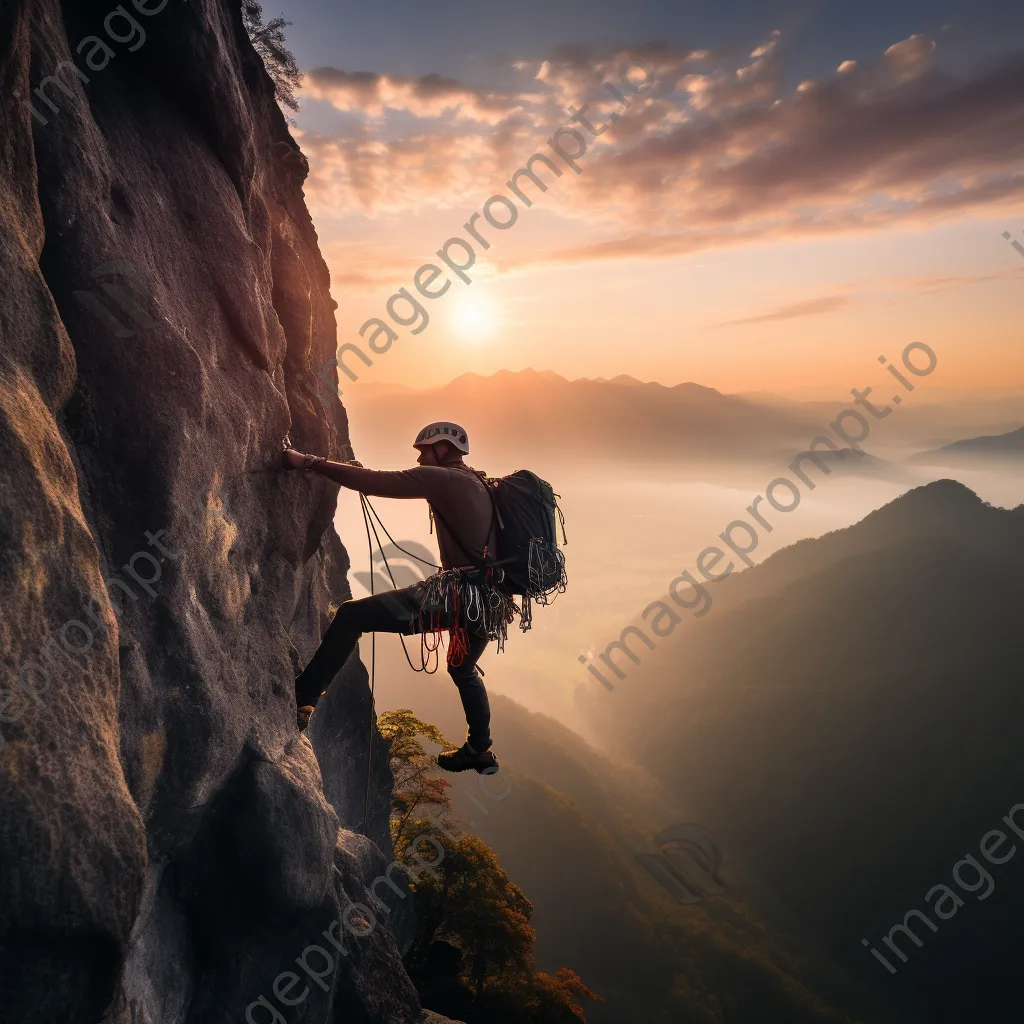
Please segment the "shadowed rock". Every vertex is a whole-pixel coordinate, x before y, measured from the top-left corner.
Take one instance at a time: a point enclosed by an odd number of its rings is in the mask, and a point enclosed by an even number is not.
[[[0,698],[0,1002],[4,1021],[199,1024],[243,1019],[254,999],[275,1000],[274,981],[349,908],[367,901],[364,887],[388,861],[386,750],[376,737],[369,821],[361,821],[370,708],[364,672],[350,664],[337,698],[319,713],[317,745],[332,752],[327,801],[314,748],[295,730],[292,682],[339,602],[349,597],[347,555],[332,527],[337,490],[326,481],[277,471],[284,434],[300,448],[339,458],[349,443],[347,416],[333,391],[305,387],[336,351],[336,332],[328,273],[301,193],[307,166],[274,102],[272,86],[244,33],[237,0],[126,4],[146,37],[135,49],[104,36],[115,57],[85,64],[112,5],[86,0],[13,0],[0,6],[0,110],[0,261],[6,296],[0,311],[0,602],[4,680]],[[361,938],[350,936],[323,986],[308,980],[309,997],[284,1013],[286,1020],[416,1022],[421,1008],[385,922]]]

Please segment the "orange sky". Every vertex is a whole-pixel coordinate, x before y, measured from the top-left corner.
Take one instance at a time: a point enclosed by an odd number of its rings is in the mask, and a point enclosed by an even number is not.
[[[299,130],[312,170],[307,192],[339,304],[339,343],[360,342],[357,329],[371,317],[385,318],[387,299],[403,286],[416,296],[412,274],[452,235],[471,238],[462,226],[492,193],[512,196],[504,183],[533,151],[555,157],[545,140],[585,102],[595,127],[617,110],[623,116],[597,139],[578,126],[588,145],[578,176],[565,164],[543,196],[526,181],[534,206],[517,205],[517,222],[505,232],[477,223],[492,245],[485,255],[479,244],[469,286],[455,277],[443,297],[419,300],[431,321],[418,335],[392,323],[399,337],[369,368],[349,359],[362,381],[385,380],[414,386],[439,383],[467,371],[547,367],[570,377],[628,374],[669,384],[691,379],[723,390],[856,385],[881,353],[895,358],[909,341],[926,341],[941,357],[935,385],[970,388],[1024,384],[1024,347],[1020,343],[1024,259],[1002,235],[1008,229],[1024,244],[1024,172],[1009,133],[1024,126],[1022,72],[978,71],[967,80],[939,69],[940,44],[921,35],[896,41],[883,53],[790,88],[775,53],[780,37],[772,33],[743,60],[724,63],[699,52],[640,52],[652,84],[625,109],[601,85],[619,81],[625,52],[588,62],[555,59],[520,67],[521,89],[483,89],[447,79],[432,82],[321,69],[307,75],[303,109],[350,119],[346,131]]]

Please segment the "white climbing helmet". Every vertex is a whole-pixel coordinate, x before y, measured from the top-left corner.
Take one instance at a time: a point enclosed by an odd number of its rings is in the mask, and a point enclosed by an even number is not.
[[[468,454],[470,450],[467,433],[464,428],[452,422],[446,421],[438,421],[427,425],[419,432],[412,446],[422,448],[443,441],[447,441],[464,454]]]

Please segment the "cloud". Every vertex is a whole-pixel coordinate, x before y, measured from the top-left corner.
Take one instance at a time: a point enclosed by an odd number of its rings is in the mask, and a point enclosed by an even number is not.
[[[780,86],[781,76],[775,53],[782,33],[775,29],[767,40],[755,47],[751,53],[752,63],[733,69],[717,68],[710,72],[701,74],[684,74],[678,81],[678,86],[690,95],[690,107],[697,111],[720,114],[775,97]]]
[[[706,325],[706,329],[713,329],[762,324],[841,312],[854,304],[855,298],[850,291],[796,302],[767,310],[747,317]],[[907,291],[923,294],[931,294],[959,287],[967,287],[990,282],[1024,277],[1024,267],[1010,267],[994,271],[970,275],[930,276],[900,279],[889,283]]]
[[[568,122],[570,105],[600,125],[619,104],[601,85],[607,57],[588,65],[590,51],[583,48],[563,48],[545,60],[510,64],[518,74],[522,87],[504,90],[486,89],[433,74],[416,78],[320,67],[304,75],[303,97],[325,102],[348,115],[343,127],[329,132],[298,132],[312,170],[305,191],[313,209],[336,216],[354,212],[391,214],[416,211],[428,204],[436,208],[465,204],[467,197],[481,192],[479,202],[501,189],[520,159],[545,143],[558,127]],[[635,117],[626,131],[644,131]]]
[[[543,198],[543,207],[586,222],[604,239],[502,264],[508,272],[544,263],[673,257],[703,249],[936,222],[979,208],[1018,208],[1024,200],[1024,58],[1018,57],[968,76],[955,76],[936,67],[934,41],[918,34],[893,44],[873,60],[844,61],[833,75],[788,86],[779,32],[752,45],[750,58],[738,62],[706,51],[680,50],[655,42],[632,51],[561,47],[539,61],[509,61],[517,87],[497,92],[433,75],[417,79],[319,68],[306,79],[308,92],[361,119],[357,130],[301,138],[312,168],[306,194],[317,211],[409,213],[427,207],[459,207],[469,212],[497,191],[532,152],[552,153],[546,143],[556,126],[569,123],[571,105],[599,128],[615,113],[617,120],[600,138],[589,138],[583,174],[562,179]],[[633,76],[651,75],[654,84],[641,96],[627,92],[619,73],[626,59],[635,60]],[[630,102],[628,108],[607,89],[610,83]]]
[[[944,277],[932,276],[905,279],[901,285],[905,288],[925,294],[929,294],[957,287],[966,287],[991,282],[1017,278],[1024,275],[1024,266],[1016,266],[981,274],[948,276]]]
[[[374,247],[354,242],[335,241],[326,244],[323,249],[324,257],[330,271],[332,287],[340,286],[346,290],[371,291],[386,287],[396,287],[398,282],[404,282],[420,262],[414,255],[400,253],[392,247]]]
[[[872,88],[878,80],[870,73],[854,72],[769,105],[762,104],[724,116],[692,121],[605,162],[623,179],[643,169],[651,193],[683,195],[684,204],[710,220],[722,220],[757,210],[779,212],[820,199],[845,213],[868,200],[872,207],[954,196],[970,186],[964,177],[1021,167],[1024,147],[1024,59],[970,81],[957,81],[933,74],[878,91]],[[699,204],[686,200],[696,192]]]
[[[915,34],[909,38],[891,46],[884,53],[891,69],[896,69],[896,73],[903,79],[910,79],[924,73],[931,64],[931,59],[936,47],[936,42],[924,36]]]
[[[849,307],[853,303],[848,295],[832,295],[793,303],[744,318],[708,325],[709,328],[717,328],[749,325],[788,320],[837,312]]]
[[[496,180],[500,154],[508,148],[511,140],[471,133],[423,133],[390,141],[372,137],[340,138],[319,134],[304,135],[300,143],[310,162],[310,175],[306,185],[306,196],[314,212],[340,216],[348,213],[407,214],[429,207],[450,207],[485,188],[484,199],[505,180]]]
[[[359,71],[348,72],[332,67],[318,67],[303,75],[302,97],[325,101],[341,111],[357,111],[369,117],[382,118],[389,111],[406,111],[418,118],[439,118],[447,114],[461,120],[482,124],[495,125],[518,113],[525,113],[524,103],[531,98],[469,86],[456,80],[432,73],[418,78]]]

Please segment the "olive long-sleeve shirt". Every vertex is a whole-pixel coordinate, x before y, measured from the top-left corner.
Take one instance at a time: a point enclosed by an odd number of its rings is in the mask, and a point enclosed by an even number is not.
[[[425,499],[436,513],[435,521],[441,565],[445,569],[477,564],[485,547],[488,551],[489,560],[497,558],[494,516],[492,502],[485,485],[475,471],[465,466],[420,466],[400,471],[378,471],[327,461],[316,468],[316,472],[347,488],[372,496],[406,499],[411,498]]]

